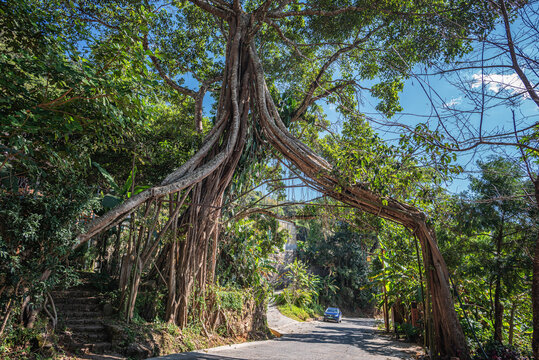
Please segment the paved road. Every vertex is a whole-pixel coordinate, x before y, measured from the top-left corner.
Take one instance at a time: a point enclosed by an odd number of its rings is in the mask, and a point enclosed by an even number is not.
[[[343,360],[354,359],[380,360],[411,359],[419,348],[407,344],[391,341],[388,337],[380,335],[375,329],[375,320],[362,318],[345,318],[340,324],[315,321],[306,323],[290,322],[281,325],[279,329],[283,336],[277,339],[266,341],[259,341],[187,353],[176,354],[155,358],[161,360],[189,360],[193,359],[214,360],[275,360],[298,359],[310,359],[314,360],[331,359]]]

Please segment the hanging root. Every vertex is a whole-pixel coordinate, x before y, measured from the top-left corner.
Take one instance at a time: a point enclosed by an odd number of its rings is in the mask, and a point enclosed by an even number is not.
[[[54,301],[52,297],[49,292],[47,292],[43,308],[45,312],[50,319],[52,328],[55,329],[57,325],[58,320],[56,307],[55,306]],[[50,312],[47,307],[50,303],[51,308]]]

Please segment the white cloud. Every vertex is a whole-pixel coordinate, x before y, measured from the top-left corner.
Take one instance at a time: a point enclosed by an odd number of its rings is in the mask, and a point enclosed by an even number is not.
[[[524,85],[516,73],[510,74],[509,75],[503,74],[485,74],[477,73],[472,75],[472,79],[471,87],[476,88],[481,86],[482,76],[483,78],[483,82],[487,88],[489,90],[496,93],[505,90],[511,93],[512,95],[522,93],[522,96],[526,98],[530,96],[528,94],[525,90],[525,86]]]
[[[460,104],[462,101],[462,97],[456,97],[458,98],[453,98],[448,102],[445,105],[444,103],[444,107],[449,108],[453,107]]]

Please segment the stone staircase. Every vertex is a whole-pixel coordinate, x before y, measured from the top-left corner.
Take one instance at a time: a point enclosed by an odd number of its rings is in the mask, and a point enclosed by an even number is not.
[[[108,332],[104,324],[105,316],[102,303],[103,298],[99,295],[97,291],[87,287],[77,287],[66,290],[58,291],[52,293],[58,313],[58,322],[57,329],[63,331],[65,340],[70,351],[75,351],[97,353],[103,353],[111,350],[112,346]]]

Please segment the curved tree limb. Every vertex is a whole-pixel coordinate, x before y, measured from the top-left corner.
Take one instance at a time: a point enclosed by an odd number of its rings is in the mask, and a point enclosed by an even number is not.
[[[251,57],[255,71],[256,97],[263,129],[271,144],[293,163],[317,185],[323,193],[336,199],[362,210],[398,223],[414,231],[421,243],[423,250],[425,267],[428,271],[429,287],[432,293],[433,312],[435,331],[437,336],[435,354],[458,356],[462,359],[469,359],[469,352],[464,334],[455,311],[452,296],[449,285],[449,277],[447,267],[436,243],[435,236],[431,229],[426,225],[426,216],[421,211],[414,207],[389,198],[382,198],[363,186],[352,186],[342,182],[330,164],[294,137],[286,130],[272,101],[266,86],[262,66],[253,47],[251,47]]]
[[[288,221],[297,220],[309,220],[317,218],[315,215],[306,215],[284,216],[280,215],[265,209],[259,208],[255,208],[253,209],[249,209],[238,214],[234,216],[234,219],[242,219],[248,217],[252,215],[259,214],[269,216],[278,220]]]

